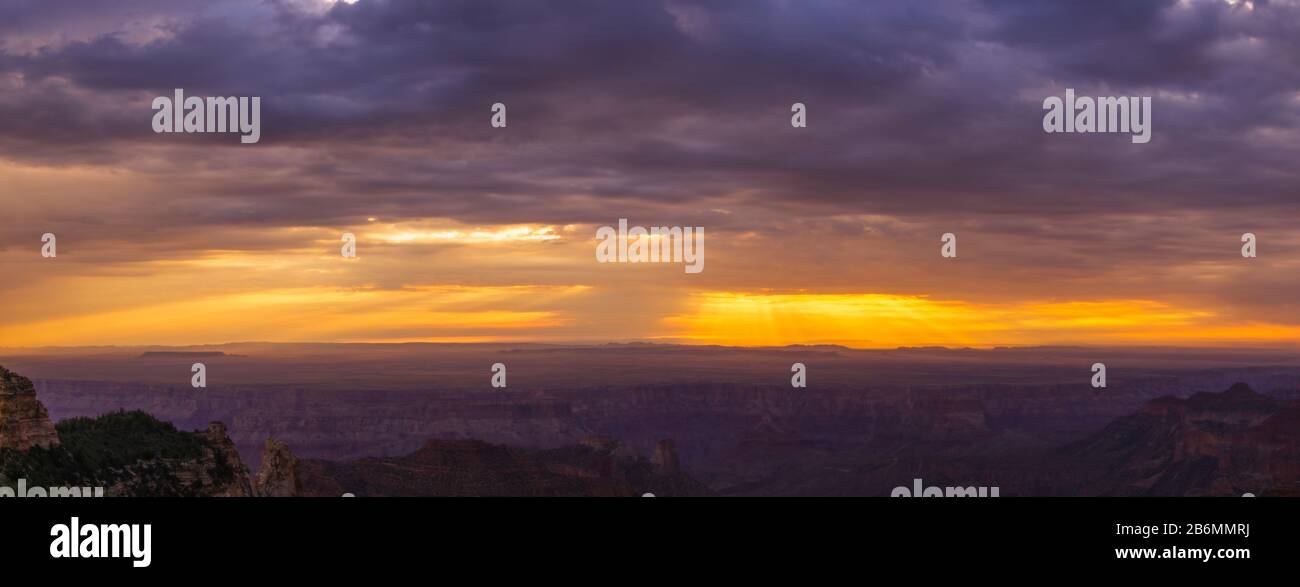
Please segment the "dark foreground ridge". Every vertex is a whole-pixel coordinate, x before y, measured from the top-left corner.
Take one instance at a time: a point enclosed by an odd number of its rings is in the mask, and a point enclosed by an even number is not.
[[[24,450],[9,446],[0,446],[0,485],[13,488],[23,479],[28,487],[58,487],[103,488],[103,496],[247,496],[253,494],[249,474],[221,423],[213,423],[206,432],[184,432],[141,411],[123,412],[119,411],[92,418],[71,418],[55,425],[60,443],[50,447],[34,447]]]
[[[658,496],[708,496],[714,492],[659,459],[647,459],[616,440],[594,436],[578,445],[546,450],[526,450],[472,440],[433,440],[413,453],[398,458],[370,458],[347,462],[305,461],[299,463],[298,472],[302,496],[336,496],[346,491],[361,496],[635,496],[651,493]],[[656,455],[662,454],[671,443],[665,440]]]

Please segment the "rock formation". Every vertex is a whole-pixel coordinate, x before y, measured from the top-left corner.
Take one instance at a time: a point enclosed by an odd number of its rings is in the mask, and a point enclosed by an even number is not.
[[[681,472],[675,442],[671,439],[665,439],[658,442],[654,453],[651,460],[653,466],[656,473],[662,475],[676,475]]]
[[[206,461],[217,461],[214,467],[210,466],[206,469],[230,470],[233,474],[227,483],[213,486],[210,495],[218,497],[245,497],[254,495],[254,490],[247,466],[241,461],[237,448],[228,434],[225,424],[221,422],[211,422],[208,427],[206,438],[211,446],[206,455]]]
[[[294,497],[300,495],[302,491],[298,473],[299,461],[296,457],[284,443],[268,438],[266,442],[256,480],[256,495],[260,497]]]
[[[35,388],[29,379],[0,366],[0,448],[10,448],[22,451],[35,447],[51,448],[59,445],[58,435],[45,407],[36,397]]]

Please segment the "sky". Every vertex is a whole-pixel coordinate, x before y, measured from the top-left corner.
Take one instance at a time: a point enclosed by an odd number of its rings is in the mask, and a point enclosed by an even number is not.
[[[842,344],[856,347],[1042,345],[1296,346],[1300,325],[1300,1],[1098,0],[1087,1],[923,0],[908,2],[761,1],[380,1],[0,0],[0,346],[176,345],[250,341],[653,341],[735,345]],[[245,146],[233,135],[153,133],[151,101],[177,88],[192,96],[261,96],[261,141]],[[1047,134],[1042,101],[1068,88],[1087,96],[1151,96],[1153,131],[1146,145],[1117,134]],[[633,225],[705,227],[705,270],[691,275],[679,264],[597,263],[595,231],[622,218]],[[1241,257],[1241,234],[1258,237],[1258,258]],[[357,235],[357,258],[339,255],[344,232]],[[807,128],[791,127],[791,104],[807,106]],[[507,127],[491,127],[491,105],[507,105]],[[940,256],[944,233],[957,235],[957,258]],[[40,255],[44,233],[57,235],[57,258]]]

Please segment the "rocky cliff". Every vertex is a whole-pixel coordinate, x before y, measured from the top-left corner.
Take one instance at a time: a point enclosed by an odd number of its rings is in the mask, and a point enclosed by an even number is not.
[[[1170,397],[1153,400],[1136,413],[1113,422],[1097,434],[1065,448],[1059,455],[1083,471],[1080,490],[1082,494],[1177,496],[1238,496],[1247,492],[1259,495],[1300,495],[1300,403],[1277,400],[1257,393],[1245,384],[1237,384],[1222,393],[1199,393],[1185,399]]]
[[[107,496],[156,495],[195,496],[248,496],[253,494],[251,479],[224,424],[212,421],[206,431],[184,432],[141,411],[117,411],[90,417],[74,417],[53,425],[30,380],[0,366],[0,484],[12,486],[20,480],[36,485],[53,486],[101,487]]]
[[[49,448],[59,445],[59,437],[45,407],[36,397],[35,388],[29,379],[0,366],[0,448],[9,448],[22,451],[35,447]]]

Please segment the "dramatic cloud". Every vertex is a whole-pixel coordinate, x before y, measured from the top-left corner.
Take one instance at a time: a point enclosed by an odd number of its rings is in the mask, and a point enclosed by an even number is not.
[[[151,311],[192,312],[204,295],[227,296],[209,306],[263,316],[252,303],[298,297],[247,297],[256,291],[307,292],[316,300],[367,287],[406,311],[462,285],[506,307],[473,306],[467,312],[521,312],[519,292],[565,292],[520,315],[522,338],[710,338],[697,330],[725,305],[752,294],[830,296],[806,299],[829,325],[827,303],[870,324],[867,300],[897,299],[940,322],[960,307],[964,324],[1022,324],[1052,304],[1095,301],[1098,313],[1123,308],[1125,329],[1142,330],[1130,316],[1151,307],[1181,318],[1203,343],[1232,326],[1236,341],[1260,325],[1300,325],[1300,226],[1300,2],[1279,0],[798,2],[584,1],[565,2],[242,0],[216,2],[0,0],[0,246],[9,280],[0,280],[0,302],[25,338],[44,325],[70,329],[68,344],[106,339],[75,334],[113,311],[119,329]],[[596,266],[591,255],[593,229],[624,216],[642,224],[706,226],[709,269],[692,280],[659,268]],[[1116,135],[1050,135],[1042,132],[1042,100],[1070,88],[1084,95],[1153,96],[1153,140],[1143,146]],[[152,133],[150,101],[177,88],[199,96],[261,96],[262,142],[243,146],[232,136]],[[951,343],[1135,340],[1063,320],[952,337]],[[330,319],[348,328],[284,328],[317,339],[419,338],[363,304],[348,306],[377,321]],[[280,336],[253,319],[191,340]],[[362,234],[362,263],[339,268],[338,233]],[[35,255],[44,232],[60,235],[58,266]],[[1260,258],[1246,261],[1237,254],[1242,232],[1260,235]],[[959,234],[959,260],[938,259],[939,234]],[[190,335],[149,327],[123,337],[183,341]],[[79,311],[77,299],[99,286],[118,295]],[[790,104],[807,104],[809,128],[790,128]],[[508,105],[508,129],[489,127],[494,102]],[[534,230],[547,239],[474,238]],[[1180,336],[1152,322],[1151,342]],[[796,298],[776,297],[781,308],[803,308]],[[498,320],[491,335],[513,336]],[[819,326],[818,341],[837,339]],[[488,336],[467,325],[465,337]]]

